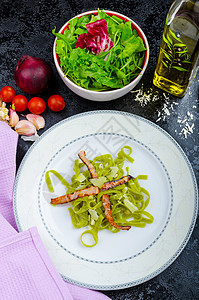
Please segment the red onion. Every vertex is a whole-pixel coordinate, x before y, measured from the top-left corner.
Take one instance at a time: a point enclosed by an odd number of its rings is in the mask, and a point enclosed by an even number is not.
[[[14,77],[17,85],[18,85],[20,89],[27,93],[32,94],[36,94],[41,93],[48,88],[49,84],[52,74],[52,70],[49,64],[40,58],[36,58],[26,55],[24,55],[19,59],[14,73]]]

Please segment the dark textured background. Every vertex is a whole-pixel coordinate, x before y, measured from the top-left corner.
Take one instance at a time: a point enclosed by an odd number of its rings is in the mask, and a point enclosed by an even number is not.
[[[41,133],[59,121],[75,114],[88,111],[102,109],[114,109],[139,115],[150,120],[166,130],[180,145],[188,157],[198,180],[199,166],[199,140],[198,122],[199,118],[198,101],[198,84],[199,76],[197,76],[190,88],[182,99],[176,98],[153,87],[152,82],[154,71],[156,65],[165,18],[172,1],[168,0],[153,0],[149,1],[129,0],[87,1],[77,0],[0,0],[0,88],[6,85],[14,86],[18,94],[23,94],[30,99],[30,95],[24,93],[16,86],[13,74],[18,59],[24,54],[42,58],[50,63],[54,72],[54,80],[51,88],[42,96],[46,101],[49,95],[54,93],[62,95],[66,102],[66,107],[61,113],[53,113],[47,109],[43,115],[46,121],[46,126]],[[117,100],[99,103],[83,99],[71,92],[63,83],[56,72],[53,62],[52,49],[54,38],[51,32],[54,27],[61,28],[64,23],[77,14],[97,8],[117,11],[135,20],[145,33],[148,39],[150,48],[150,60],[146,71],[138,88],[142,88],[147,94],[152,87],[151,101],[143,105],[135,99],[136,93],[130,93]],[[113,299],[145,299],[199,299],[199,231],[197,223],[190,239],[184,250],[172,265],[159,275],[147,282],[135,287],[117,291],[105,291],[104,293]],[[19,139],[17,154],[17,168],[24,155],[31,145],[31,142],[25,142]],[[183,131],[187,121],[190,125],[194,124],[193,131],[186,138]],[[155,94],[158,98],[155,102]]]

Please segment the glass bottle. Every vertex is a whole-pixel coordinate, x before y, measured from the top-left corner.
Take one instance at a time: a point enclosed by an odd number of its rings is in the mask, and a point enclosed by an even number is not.
[[[192,0],[175,0],[173,3],[167,15],[160,48],[159,56],[154,75],[153,84],[158,87],[178,97],[182,97],[193,80],[197,72],[198,67],[199,41],[199,0],[196,1]]]

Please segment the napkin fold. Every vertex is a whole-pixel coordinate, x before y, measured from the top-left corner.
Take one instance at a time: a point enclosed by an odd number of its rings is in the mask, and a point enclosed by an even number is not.
[[[0,121],[0,299],[11,300],[39,299],[40,300],[46,299],[89,300],[93,299],[98,300],[110,299],[102,293],[84,288],[65,282],[57,271],[46,250],[36,228],[34,227],[22,232],[18,232],[13,211],[13,191],[16,168],[16,152],[18,139],[18,135],[7,123]]]
[[[12,199],[14,184],[16,169],[16,153],[18,138],[18,134],[13,130],[10,127],[6,122],[0,121],[0,212],[7,221],[17,230],[17,227],[15,221],[13,210],[13,203]]]

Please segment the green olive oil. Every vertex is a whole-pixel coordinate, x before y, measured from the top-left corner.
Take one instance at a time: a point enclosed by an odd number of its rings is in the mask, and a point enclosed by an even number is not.
[[[181,5],[173,17],[168,15],[165,26],[161,43],[158,61],[155,71],[153,82],[154,85],[176,96],[180,97],[184,96],[187,88],[196,73],[199,48],[198,42],[199,36],[199,8],[194,10],[195,1],[184,1]],[[192,6],[188,6],[187,2],[192,2]]]

